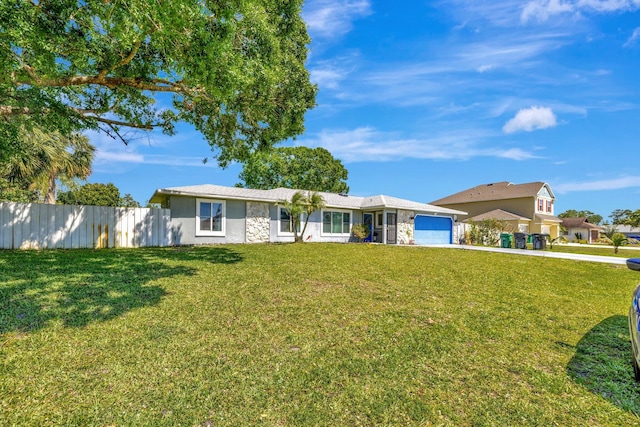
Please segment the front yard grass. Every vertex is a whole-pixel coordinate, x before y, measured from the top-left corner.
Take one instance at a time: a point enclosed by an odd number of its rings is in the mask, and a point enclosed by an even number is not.
[[[640,387],[633,381],[626,315],[632,291],[640,276],[624,266],[441,248],[305,243],[124,250],[2,251],[0,259],[0,425],[235,426],[370,425],[640,425]]]
[[[640,258],[640,250],[637,249],[639,245],[634,245],[630,248],[625,246],[620,246],[618,249],[618,253],[616,254],[613,246],[601,245],[603,246],[589,245],[561,245],[555,244],[552,249],[548,244],[547,249],[553,252],[575,253],[592,255],[631,258]]]

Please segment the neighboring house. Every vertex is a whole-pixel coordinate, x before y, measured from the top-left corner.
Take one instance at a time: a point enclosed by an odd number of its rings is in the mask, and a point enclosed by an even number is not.
[[[466,216],[459,217],[460,220],[495,218],[505,220],[517,227],[512,231],[530,234],[537,233],[548,234],[552,239],[559,236],[561,219],[554,216],[554,207],[555,197],[549,185],[543,182],[537,182],[517,184],[505,181],[480,185],[434,201],[429,204],[467,212]]]
[[[562,222],[561,224],[565,230],[563,234],[569,242],[584,240],[588,243],[594,243],[598,240],[603,227],[590,223],[586,217],[581,217],[577,218],[562,218]]]
[[[283,188],[261,190],[211,185],[198,185],[158,189],[151,198],[149,203],[158,203],[171,209],[171,221],[176,245],[226,243],[288,242],[294,239],[289,215],[281,202],[288,201],[297,190]],[[324,242],[352,242],[351,227],[356,223],[368,224],[371,232],[366,241],[390,244],[449,244],[457,240],[457,217],[467,212],[382,195],[366,197],[320,192],[327,206],[323,210],[312,213],[303,239]]]
[[[494,209],[496,210],[489,211],[465,220],[468,224],[470,221],[477,222],[481,222],[487,219],[495,219],[501,221],[507,225],[507,229],[511,231],[516,232],[527,229],[531,220],[530,218],[524,217],[499,209]]]
[[[627,225],[616,225],[615,227],[616,231],[626,235],[628,239],[629,238],[637,240],[640,240],[640,227],[634,227]]]

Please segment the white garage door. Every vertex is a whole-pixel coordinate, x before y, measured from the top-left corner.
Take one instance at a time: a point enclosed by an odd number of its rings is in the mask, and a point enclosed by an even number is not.
[[[414,221],[414,239],[416,244],[452,244],[453,226],[453,220],[449,217],[422,215],[416,215]]]

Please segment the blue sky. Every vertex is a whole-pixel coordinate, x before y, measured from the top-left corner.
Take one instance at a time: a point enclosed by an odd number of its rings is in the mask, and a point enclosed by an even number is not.
[[[614,209],[640,209],[640,165],[637,140],[640,133],[640,0],[591,0],[473,1],[451,0],[393,2],[386,0],[307,0],[303,12],[312,40],[308,64],[312,79],[319,87],[317,106],[306,114],[306,133],[282,144],[327,148],[348,170],[351,195],[385,194],[426,203],[480,184],[501,181],[520,183],[541,181],[549,183],[556,197],[555,214],[571,209],[588,210],[607,218]],[[231,186],[238,182],[239,164],[221,171],[213,161],[204,166],[201,160],[212,152],[200,134],[182,126],[176,136],[138,135],[127,147],[103,135],[89,135],[99,149],[90,182],[111,182],[144,204],[157,188],[210,183]]]

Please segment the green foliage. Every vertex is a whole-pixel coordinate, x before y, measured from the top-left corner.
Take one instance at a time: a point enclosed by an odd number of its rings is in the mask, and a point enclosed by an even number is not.
[[[625,224],[626,224],[632,227],[640,227],[640,209],[637,209],[629,214],[625,222]]]
[[[612,224],[615,225],[624,225],[627,218],[632,212],[632,211],[628,209],[622,210],[624,209],[615,209],[609,216],[612,220]]]
[[[112,1],[106,0],[31,1],[3,0],[0,4],[0,118],[0,152],[13,150],[12,143],[19,129],[40,127],[47,132],[57,131],[63,135],[87,129],[101,130],[124,141],[123,129],[160,130],[173,135],[175,122],[188,122],[204,135],[221,167],[235,160],[244,161],[254,149],[264,148],[304,132],[304,113],[315,105],[316,87],[310,83],[305,64],[309,39],[301,13],[303,0],[251,0],[245,1],[177,0],[151,3],[147,0]]]
[[[610,240],[611,240],[611,243],[614,247],[614,253],[618,254],[619,247],[628,243],[628,239],[625,234],[619,233],[614,233]]]
[[[126,193],[123,197],[120,198],[119,205],[121,207],[135,208],[139,208],[142,207],[140,203],[135,200],[130,193]]]
[[[474,244],[487,245],[492,246],[498,244],[501,232],[512,232],[511,227],[506,222],[496,219],[488,218],[479,222],[469,221],[471,227],[469,231],[469,243]]]
[[[58,202],[62,204],[79,205],[107,206],[122,207],[142,207],[129,193],[121,198],[119,189],[112,183],[105,184],[101,183],[87,183],[77,189],[59,193],[58,198]]]
[[[587,210],[579,210],[581,211],[573,210],[568,210],[556,216],[560,218],[580,218],[585,217],[589,223],[596,224],[600,224],[604,218],[602,216]]]
[[[346,193],[350,190],[346,183],[348,173],[340,160],[333,157],[330,152],[323,148],[312,149],[303,146],[275,148],[269,151],[256,151],[243,166],[243,170],[238,177],[244,181],[236,186],[264,190],[282,187],[286,188],[337,193]]]
[[[352,233],[359,241],[363,241],[370,233],[370,229],[369,229],[368,225],[361,223],[355,223],[352,227]]]
[[[39,193],[35,190],[29,190],[29,184],[25,182],[12,182],[3,177],[0,177],[0,202],[4,201],[26,203],[32,203],[37,201],[39,197]]]
[[[33,190],[42,195],[42,201],[51,204],[55,203],[57,181],[68,183],[76,179],[86,179],[90,174],[95,149],[89,142],[87,137],[76,133],[68,135],[63,135],[57,132],[48,133],[38,128],[33,128],[30,132],[22,131],[14,144],[18,148],[7,155],[0,167],[0,175],[26,189]]]
[[[323,197],[316,192],[308,191],[296,191],[292,196],[291,201],[283,200],[281,203],[290,216],[291,222],[291,229],[293,230],[295,242],[303,242],[303,237],[306,231],[310,216],[315,211],[323,209],[325,205]],[[299,236],[298,231],[300,216],[304,213],[305,215],[305,223]]]
[[[554,244],[568,243],[568,239],[565,237],[561,235],[549,241],[550,249],[553,249]]]
[[[618,209],[613,211],[610,217],[612,220],[613,225],[628,225],[632,227],[640,227],[640,209],[633,211],[628,209],[624,210]]]
[[[617,232],[617,228],[615,223],[613,224],[604,224],[603,227],[603,234],[609,239]]]

